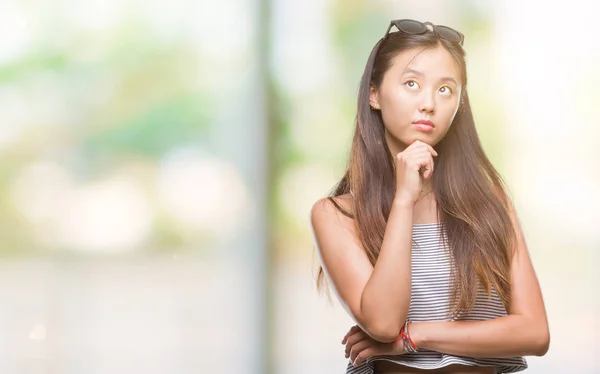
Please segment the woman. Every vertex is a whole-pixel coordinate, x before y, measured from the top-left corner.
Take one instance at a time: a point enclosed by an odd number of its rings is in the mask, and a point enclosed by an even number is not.
[[[517,372],[528,367],[522,356],[546,354],[549,346],[549,330],[542,296],[517,216],[500,177],[484,153],[476,131],[466,89],[467,81],[463,35],[451,28],[410,20],[393,20],[385,36],[374,46],[367,63],[359,88],[357,118],[348,169],[331,196],[315,203],[311,211],[311,226],[322,266],[319,273],[319,285],[326,276],[341,302],[357,323],[342,340],[349,362],[347,373],[473,373],[483,374]]]

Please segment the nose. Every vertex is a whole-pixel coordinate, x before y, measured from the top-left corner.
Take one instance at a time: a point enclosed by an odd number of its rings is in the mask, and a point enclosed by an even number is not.
[[[434,94],[430,91],[432,90],[424,90],[422,91],[423,95],[420,105],[419,111],[423,113],[434,113],[435,111],[435,103]]]

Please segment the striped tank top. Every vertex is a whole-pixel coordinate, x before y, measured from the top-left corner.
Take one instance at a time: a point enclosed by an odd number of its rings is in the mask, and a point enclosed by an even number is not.
[[[450,290],[451,254],[446,241],[442,244],[441,223],[413,224],[413,240],[411,265],[412,275],[411,299],[408,316],[412,321],[469,321],[494,319],[508,314],[497,293],[493,292],[490,299],[482,288],[480,290],[472,311],[453,319],[448,317],[450,306]],[[459,364],[471,366],[490,366],[495,367],[497,373],[511,373],[521,371],[527,368],[527,363],[523,357],[500,358],[474,358],[450,355],[433,351],[421,350],[419,352],[400,355],[386,356],[376,356],[355,367],[349,361],[346,374],[374,374],[374,362],[378,360],[387,360],[406,366],[422,369],[434,369],[443,367],[453,364]]]

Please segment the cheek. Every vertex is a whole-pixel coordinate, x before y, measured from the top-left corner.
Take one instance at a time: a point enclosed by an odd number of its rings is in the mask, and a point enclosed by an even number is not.
[[[449,124],[452,122],[457,112],[458,108],[458,101],[457,99],[453,99],[451,100],[447,100],[447,102],[441,103],[443,104],[439,106],[439,112],[441,119]]]
[[[412,116],[416,108],[415,98],[402,89],[402,86],[391,90],[388,90],[381,107],[384,120],[388,125],[394,124],[398,125],[404,122],[412,120]]]

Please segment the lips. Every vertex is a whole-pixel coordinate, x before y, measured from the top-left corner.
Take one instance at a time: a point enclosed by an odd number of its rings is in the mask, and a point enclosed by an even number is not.
[[[415,121],[414,120],[413,124],[419,124],[429,126],[433,128],[436,126],[431,121],[422,119],[421,120]]]
[[[413,125],[416,130],[419,131],[426,133],[432,133],[434,130],[435,126],[432,121],[422,119],[417,121],[413,122]]]

